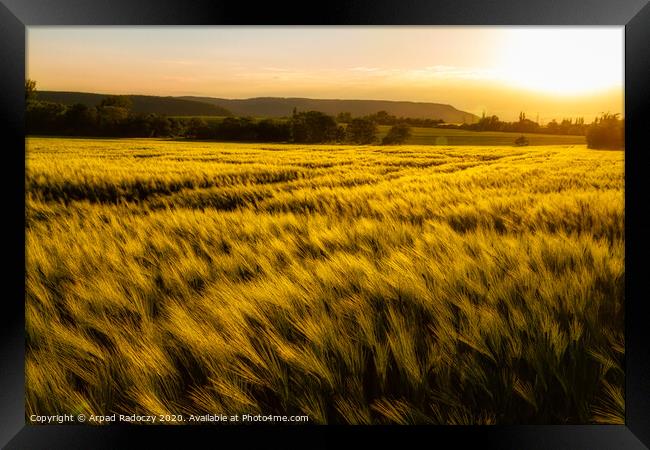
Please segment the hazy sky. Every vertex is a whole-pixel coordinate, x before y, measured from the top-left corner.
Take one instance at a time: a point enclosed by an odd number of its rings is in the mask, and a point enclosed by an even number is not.
[[[126,94],[175,95],[195,95],[234,98],[268,96],[426,101],[450,104],[460,109],[478,114],[484,111],[511,121],[523,110],[533,119],[538,113],[541,120],[581,115],[589,120],[600,112],[623,112],[624,27],[289,27],[29,27],[27,34],[27,76],[37,81],[37,89]]]

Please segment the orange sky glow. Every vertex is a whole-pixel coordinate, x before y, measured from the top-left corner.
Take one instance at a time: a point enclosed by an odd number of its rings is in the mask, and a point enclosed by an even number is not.
[[[516,119],[521,111],[543,122],[556,118],[584,116],[588,121],[603,112],[623,113],[624,59],[623,27],[416,27],[412,26],[370,27],[232,27],[96,27],[29,27],[27,33],[27,77],[37,81],[37,89],[123,94],[168,95],[195,95],[228,98],[244,98],[268,96],[354,99],[404,100],[445,103],[475,114],[495,114],[506,121]]]

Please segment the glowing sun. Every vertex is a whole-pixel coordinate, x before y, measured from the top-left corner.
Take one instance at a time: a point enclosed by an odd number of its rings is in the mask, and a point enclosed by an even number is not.
[[[502,80],[509,84],[532,90],[561,95],[579,95],[608,89],[621,88],[623,84],[624,60],[623,28],[609,28],[605,30],[591,27],[573,28],[517,28],[508,30],[501,60],[498,67]]]

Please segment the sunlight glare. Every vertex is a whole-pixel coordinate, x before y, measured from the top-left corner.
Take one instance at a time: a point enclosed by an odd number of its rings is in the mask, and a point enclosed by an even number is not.
[[[499,69],[505,82],[527,89],[562,95],[576,95],[623,87],[623,28],[593,28],[583,27],[581,28],[534,28],[509,30]]]

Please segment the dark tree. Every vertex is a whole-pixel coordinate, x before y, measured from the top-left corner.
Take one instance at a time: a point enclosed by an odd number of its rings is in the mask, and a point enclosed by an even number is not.
[[[348,123],[352,120],[352,116],[351,113],[347,112],[340,112],[336,117],[336,121],[339,123]]]
[[[137,137],[151,137],[155,136],[153,122],[155,119],[155,114],[131,114],[113,127],[119,131],[114,131],[115,134],[119,133],[120,136]],[[104,129],[103,134],[110,133],[110,130]]]
[[[35,101],[31,101],[27,103],[26,112],[26,132],[29,134],[45,134],[56,135],[60,134],[64,124],[66,109],[64,105],[56,103]]]
[[[148,120],[151,125],[151,132],[153,137],[164,137],[172,135],[172,125],[169,119],[163,116],[156,114],[152,114],[148,116]]]
[[[269,119],[261,120],[257,125],[257,136],[260,141],[267,142],[285,142],[290,140],[291,134],[290,124],[285,121],[276,121]]]
[[[514,145],[517,146],[525,146],[529,145],[529,141],[528,140],[525,136],[521,135],[523,136],[519,136],[515,141]]]
[[[84,104],[74,104],[67,107],[65,111],[63,121],[64,123],[62,131],[66,134],[79,135],[92,134],[96,133],[98,117],[96,108],[88,106]]]
[[[515,124],[513,131],[532,133],[537,132],[539,128],[539,124],[531,120],[525,118],[525,116],[522,112],[522,118],[519,122]]]
[[[36,96],[36,82],[33,80],[27,79],[25,82],[25,98],[26,102],[30,101],[35,100]]]
[[[331,142],[337,140],[338,130],[337,124],[333,117],[317,111],[310,111],[306,112],[301,112],[294,115],[291,120],[291,135],[292,141],[302,143],[314,143]]]
[[[491,131],[498,130],[500,126],[500,122],[498,116],[494,115],[488,116],[483,115],[479,121],[471,127],[480,131]]]
[[[341,143],[345,141],[346,135],[346,131],[344,127],[339,125],[336,130],[336,134],[335,141],[339,143]]]
[[[101,130],[101,134],[110,136],[119,135],[125,121],[129,116],[129,112],[127,108],[115,106],[102,106],[97,108],[98,118],[98,123]]]
[[[587,147],[594,149],[624,149],[624,121],[619,118],[619,114],[614,114],[604,113],[600,119],[596,119],[593,124],[589,126],[586,133]]]
[[[186,121],[182,119],[174,118],[169,118],[170,126],[170,136],[177,137],[186,135]]]
[[[376,123],[382,125],[394,125],[397,119],[395,116],[391,115],[386,111],[382,110],[373,115],[368,117]]]
[[[200,139],[204,139],[208,137],[208,132],[209,130],[207,122],[203,119],[195,117],[192,117],[186,125],[186,133],[187,137],[191,138]]]
[[[560,126],[554,118],[553,120],[546,125],[546,131],[550,134],[559,134]]]
[[[392,126],[388,133],[382,140],[382,144],[387,145],[396,145],[403,144],[411,135],[411,129],[409,125],[404,123],[400,123]]]
[[[348,125],[346,131],[348,141],[358,144],[370,144],[375,141],[377,132],[377,125],[373,120],[366,118],[354,118]]]
[[[102,107],[118,107],[127,109],[131,109],[132,105],[132,100],[128,96],[116,95],[106,96],[100,103],[99,106]]]

